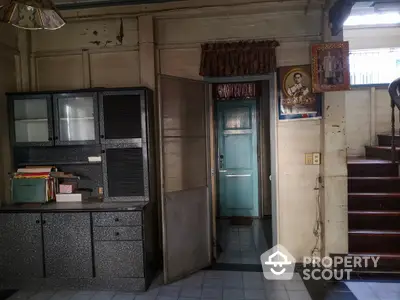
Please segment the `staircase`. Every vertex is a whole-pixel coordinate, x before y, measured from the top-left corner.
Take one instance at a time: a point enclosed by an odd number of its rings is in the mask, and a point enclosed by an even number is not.
[[[400,271],[400,186],[399,167],[398,163],[392,163],[391,142],[392,138],[391,135],[379,135],[378,140],[378,146],[366,147],[366,159],[354,159],[348,161],[348,215],[349,237],[349,254],[360,256],[380,256],[379,265],[378,270],[368,270],[371,271]],[[397,147],[396,156],[396,162],[400,157],[400,136],[395,136],[395,142]]]

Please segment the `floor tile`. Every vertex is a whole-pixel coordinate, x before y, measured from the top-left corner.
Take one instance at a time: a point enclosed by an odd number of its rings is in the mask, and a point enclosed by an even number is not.
[[[35,294],[31,297],[30,296],[29,300],[47,300],[51,298],[55,293],[55,291],[47,290],[43,291],[41,291]]]
[[[309,291],[287,291],[290,300],[312,300],[308,292]]]
[[[288,294],[286,290],[267,290],[269,291],[265,291],[265,295],[267,300],[289,300],[289,298]]]
[[[286,290],[291,291],[301,291],[306,290],[306,286],[304,285],[303,281],[293,280],[289,281],[285,281],[284,284]]]
[[[113,300],[132,300],[134,299],[136,295],[133,293],[116,293],[112,299]]]
[[[48,298],[51,300],[68,300],[73,297],[72,296],[76,294],[76,291],[66,290],[62,290],[55,292],[52,297]],[[104,298],[104,300],[108,300],[112,298],[111,297],[109,298]],[[103,298],[99,299],[95,299],[97,300],[103,300]],[[92,298],[94,299],[96,298]]]
[[[204,298],[222,298],[223,294],[223,292],[222,288],[203,288],[202,291],[201,297]]]
[[[96,292],[91,299],[96,300],[111,300],[115,294],[115,292],[111,291],[98,291],[100,292]]]
[[[201,288],[191,288],[185,287],[183,288],[182,289],[180,295],[182,297],[200,298],[202,293],[202,292]]]
[[[37,291],[27,290],[20,290],[14,294],[9,298],[6,300],[23,300],[27,299],[37,293],[35,292]]]
[[[265,293],[264,289],[244,289],[245,299],[265,299]]]
[[[177,297],[178,297],[180,293],[181,289],[181,287],[175,286],[164,286],[162,287],[161,287],[158,293],[158,296]]]
[[[224,289],[223,292],[223,299],[226,300],[240,300],[245,299],[244,296],[244,291],[241,289]]]

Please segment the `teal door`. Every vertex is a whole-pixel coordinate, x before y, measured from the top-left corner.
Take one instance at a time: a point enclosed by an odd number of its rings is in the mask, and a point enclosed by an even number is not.
[[[218,171],[219,205],[219,215],[223,217],[240,216],[255,217],[259,215],[258,187],[257,133],[256,100],[242,100],[244,101],[217,102],[217,119],[218,151],[217,155]]]

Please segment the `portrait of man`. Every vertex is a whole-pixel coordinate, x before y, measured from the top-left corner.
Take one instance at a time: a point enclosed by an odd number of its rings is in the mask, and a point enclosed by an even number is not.
[[[311,65],[303,65],[301,66],[285,67],[279,68],[280,99],[280,119],[308,118],[313,117],[320,116],[317,100],[317,96],[311,92]]]
[[[348,42],[330,42],[332,43],[316,44],[312,46],[312,92],[318,92],[333,91],[348,90],[350,87],[350,80],[349,63],[348,59],[349,55],[349,48]]]

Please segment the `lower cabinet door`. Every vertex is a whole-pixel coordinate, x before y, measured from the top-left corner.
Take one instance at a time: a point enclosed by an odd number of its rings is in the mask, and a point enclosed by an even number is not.
[[[90,213],[43,213],[43,230],[45,258],[45,265],[46,277],[69,278],[88,278],[93,277],[92,250],[91,245],[91,236]]]
[[[0,278],[38,278],[43,277],[43,249],[42,242],[41,219],[40,213],[0,213]]]
[[[142,241],[103,241],[94,243],[95,261],[95,269],[96,277],[117,278],[125,278],[144,277]]]

